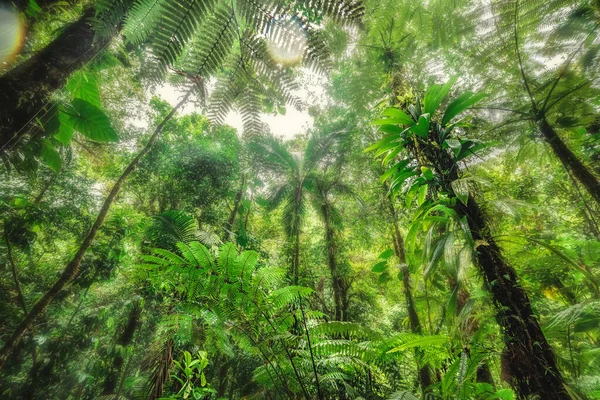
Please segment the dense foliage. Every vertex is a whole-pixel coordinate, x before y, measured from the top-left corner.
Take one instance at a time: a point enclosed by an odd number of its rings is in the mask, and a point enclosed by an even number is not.
[[[0,259],[0,391],[2,399],[540,399],[600,399],[600,2],[593,0],[287,0],[96,0],[90,1],[16,0],[1,10],[29,28],[18,55],[0,41]],[[310,116],[314,122],[295,137],[275,137],[262,117],[277,116],[293,124],[288,107]],[[244,125],[239,131],[223,123],[235,113]],[[324,87],[310,87],[317,77]]]

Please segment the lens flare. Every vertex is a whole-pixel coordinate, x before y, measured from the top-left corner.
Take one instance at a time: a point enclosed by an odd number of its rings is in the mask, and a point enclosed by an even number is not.
[[[285,65],[291,65],[300,63],[303,55],[307,47],[307,39],[304,30],[300,24],[292,19],[285,21],[278,21],[270,26],[268,37],[267,47],[270,55],[275,62]]]
[[[26,29],[25,24],[21,16],[13,10],[0,6],[0,69],[7,67],[14,58],[20,51],[23,45],[25,36]]]

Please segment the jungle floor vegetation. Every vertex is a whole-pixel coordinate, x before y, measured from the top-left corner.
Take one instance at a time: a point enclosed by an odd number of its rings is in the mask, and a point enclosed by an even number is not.
[[[597,0],[15,0],[0,7],[0,395],[1,399],[374,399],[571,400],[600,399],[600,6]],[[265,121],[283,117],[290,131],[279,137]],[[313,121],[299,136],[292,116],[300,113]],[[233,115],[242,120],[238,130],[224,123]]]

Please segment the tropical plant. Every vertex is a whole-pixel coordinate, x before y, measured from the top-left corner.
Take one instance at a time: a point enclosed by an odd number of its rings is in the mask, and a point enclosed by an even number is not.
[[[424,218],[439,215],[454,218],[460,223],[471,240],[475,261],[479,268],[498,308],[497,319],[506,336],[506,357],[509,364],[514,387],[523,397],[534,394],[543,397],[570,399],[552,351],[533,312],[527,295],[518,284],[516,273],[505,261],[489,227],[481,208],[471,193],[468,183],[459,176],[458,163],[484,146],[462,136],[460,130],[470,127],[465,121],[452,123],[456,116],[482,99],[485,95],[466,92],[448,104],[445,110],[435,113],[448,94],[454,82],[453,80],[443,85],[433,85],[426,93],[422,102],[419,98],[408,107],[409,114],[397,108],[388,108],[384,113],[385,118],[374,122],[386,135],[368,150],[376,150],[389,168],[384,177],[391,179],[390,192],[392,196],[399,194],[405,181],[412,177],[407,192],[407,203],[411,203],[415,197],[420,209],[417,217]],[[406,148],[408,157],[398,161],[396,157]],[[428,192],[434,197],[427,199]]]

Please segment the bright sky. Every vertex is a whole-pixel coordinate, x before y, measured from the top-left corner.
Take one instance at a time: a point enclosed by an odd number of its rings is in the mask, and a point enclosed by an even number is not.
[[[268,126],[272,133],[276,136],[289,139],[303,132],[312,127],[313,119],[308,113],[306,109],[299,111],[291,106],[286,106],[286,115],[261,114],[261,118]],[[307,105],[323,105],[325,101],[325,87],[327,80],[325,76],[318,75],[307,69],[301,69],[300,83],[301,89],[293,93],[298,97]],[[156,94],[164,100],[168,102],[172,105],[176,105],[183,92],[170,85],[166,84],[158,89]],[[238,132],[242,132],[243,128],[241,116],[237,111],[231,111],[225,119],[226,124],[236,128]],[[189,102],[180,112],[180,115],[190,114],[194,112],[202,113],[202,110],[196,108],[193,102]]]

